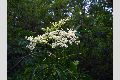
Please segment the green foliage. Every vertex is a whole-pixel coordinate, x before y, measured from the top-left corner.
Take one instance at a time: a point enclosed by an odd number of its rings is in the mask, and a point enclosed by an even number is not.
[[[113,64],[112,60],[113,48],[113,33],[112,11],[107,10],[113,7],[103,0],[98,0],[98,3],[94,0],[89,0],[91,1],[90,6],[87,12],[86,11],[84,7],[88,5],[90,5],[86,3],[90,1],[87,0],[8,0],[8,80],[62,80],[112,80],[112,76],[113,76],[112,72],[113,68],[112,69]],[[69,47],[67,48],[69,49],[64,49],[64,53],[62,51],[63,49],[60,48],[52,49],[48,46],[44,45],[40,45],[35,49],[33,55],[26,47],[26,46],[29,42],[25,40],[25,36],[35,36],[39,34],[43,34],[45,32],[40,28],[44,28],[47,29],[47,27],[52,30],[51,31],[56,29],[55,27],[51,27],[51,23],[58,22],[62,19],[69,17],[70,16],[71,17],[69,21],[68,21],[62,26],[57,26],[57,30],[58,29],[62,27],[63,29],[70,28],[76,29],[78,31],[77,35],[79,36],[80,40],[80,44],[77,46],[73,45]],[[53,55],[50,57],[48,57],[49,52],[51,52],[57,54],[63,53],[63,54],[64,55],[58,55],[60,57],[56,57]],[[78,64],[74,61],[79,61],[79,63]],[[67,52],[67,56],[65,56],[64,54],[66,54]]]

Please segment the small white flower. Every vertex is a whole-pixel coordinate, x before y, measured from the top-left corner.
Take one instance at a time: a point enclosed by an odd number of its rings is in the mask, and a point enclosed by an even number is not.
[[[27,39],[27,36],[25,36],[25,39]]]
[[[60,59],[59,57],[58,59]]]
[[[80,16],[82,13],[83,12],[79,12]]]

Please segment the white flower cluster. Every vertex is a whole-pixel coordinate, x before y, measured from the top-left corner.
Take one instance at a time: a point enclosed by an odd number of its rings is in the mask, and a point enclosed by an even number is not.
[[[65,18],[67,19],[62,19],[58,22],[54,22],[51,24],[55,27],[63,25],[69,20],[70,20],[70,17]]]
[[[62,26],[63,25],[68,21],[70,20],[70,17],[68,17],[64,19],[59,20],[61,21],[55,22],[50,23],[52,24],[51,27],[47,27],[46,29],[44,28],[42,28],[42,30],[48,32],[56,30],[61,28]]]
[[[43,34],[44,35],[38,35],[38,36],[33,38],[33,36],[27,37],[25,38],[30,41],[30,44],[26,46],[31,50],[33,50],[35,47],[37,43],[47,44],[51,46],[53,48],[58,47],[56,46],[62,47],[66,47],[67,49],[68,45],[66,44],[71,44],[72,46],[72,43],[76,43],[77,44],[81,42],[79,41],[77,36],[75,34],[76,30],[68,29],[67,30],[67,31],[62,30],[58,30]],[[50,42],[51,41],[53,42]]]

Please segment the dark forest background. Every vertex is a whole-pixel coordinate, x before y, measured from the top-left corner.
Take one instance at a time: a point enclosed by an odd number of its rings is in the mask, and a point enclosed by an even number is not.
[[[31,57],[27,56],[30,51],[24,47],[28,44],[25,39],[25,36],[29,36],[34,35],[43,34],[43,32],[40,28],[45,28],[51,25],[52,24],[49,23],[58,21],[67,17],[71,17],[72,19],[66,23],[65,27],[74,27],[79,33],[80,31],[80,39],[79,50],[82,54],[80,56],[74,57],[73,58],[79,61],[79,63],[77,67],[78,72],[82,75],[80,80],[113,80],[113,13],[113,1],[111,0],[7,0],[7,6],[8,4],[7,11],[7,32],[8,32],[7,36],[8,40],[7,45],[7,65],[8,69],[7,70],[8,80],[39,80],[31,78],[32,74],[34,70],[34,62]],[[45,80],[51,80],[49,79],[42,79]],[[38,74],[40,73],[35,73]],[[62,77],[65,75],[61,76]],[[59,79],[62,80],[64,79]]]

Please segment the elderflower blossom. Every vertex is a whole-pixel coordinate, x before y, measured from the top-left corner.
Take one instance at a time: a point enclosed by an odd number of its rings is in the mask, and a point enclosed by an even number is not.
[[[81,42],[77,39],[79,38],[75,35],[76,31],[76,30],[71,29],[67,29],[67,31],[62,30],[58,30],[54,31],[48,33],[48,32],[42,35],[38,35],[38,36],[33,38],[33,36],[27,37],[25,38],[30,41],[30,44],[25,47],[30,48],[28,49],[33,50],[35,48],[36,44],[40,43],[41,44],[47,44],[51,46],[52,48],[56,48],[57,46],[62,47],[63,47],[67,48],[69,43],[70,44],[72,45],[72,43],[76,43],[77,45]],[[53,42],[50,42],[51,41]]]

